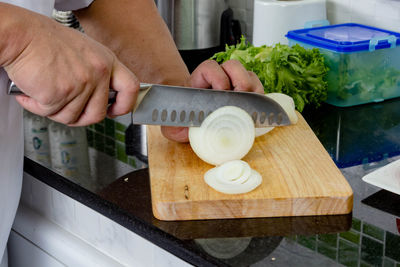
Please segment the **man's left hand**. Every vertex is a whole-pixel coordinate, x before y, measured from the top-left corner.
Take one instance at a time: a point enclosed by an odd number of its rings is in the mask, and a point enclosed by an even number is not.
[[[236,60],[230,60],[220,65],[216,61],[210,60],[206,60],[199,65],[192,73],[188,82],[187,86],[198,88],[205,88],[219,90],[227,90],[253,92],[262,94],[265,92],[262,84],[255,73],[246,70],[240,62]],[[161,127],[162,134],[168,139],[179,142],[188,142],[188,127]]]

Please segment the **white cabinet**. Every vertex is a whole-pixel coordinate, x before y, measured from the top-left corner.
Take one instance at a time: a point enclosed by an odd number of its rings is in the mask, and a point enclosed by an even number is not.
[[[52,267],[67,266],[80,267],[95,266],[122,267],[123,265],[118,262],[78,237],[62,228],[29,208],[21,204],[19,207],[13,226],[13,238],[11,238],[9,246],[9,261],[10,267]],[[13,262],[19,263],[14,265]]]
[[[61,263],[38,247],[14,231],[11,231],[8,243],[9,257],[9,267],[41,267],[45,266],[58,267],[65,267],[65,265]]]
[[[97,212],[41,182],[35,178],[25,173],[22,192],[21,201],[13,226],[13,231],[54,260],[61,264],[60,266],[86,267],[90,266],[113,267],[127,266],[144,267],[187,267],[191,265],[136,234]],[[10,251],[10,262],[16,258],[23,260],[24,251],[18,246],[11,246]],[[39,267],[59,267],[49,262],[43,262]],[[17,267],[26,267],[22,263],[14,266]],[[36,267],[36,265],[26,265],[30,267]],[[27,260],[34,256],[27,256]]]

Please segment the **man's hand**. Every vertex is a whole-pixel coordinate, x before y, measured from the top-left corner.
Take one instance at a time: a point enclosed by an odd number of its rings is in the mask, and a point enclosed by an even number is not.
[[[17,101],[26,109],[34,113],[71,126],[82,126],[92,124],[101,121],[107,115],[108,92],[110,88],[118,92],[116,101],[108,110],[108,115],[113,116],[123,115],[130,112],[135,102],[139,89],[139,83],[135,75],[118,60],[112,51],[101,44],[75,30],[63,26],[46,17],[16,7],[15,15],[20,17],[19,26],[27,33],[22,40],[25,44],[16,55],[3,62],[3,66],[11,79],[27,96],[17,96]]]
[[[230,60],[220,65],[216,62],[212,60],[206,60],[199,65],[193,72],[188,83],[188,86],[200,88],[205,88],[221,90],[228,90],[254,92],[262,94],[264,93],[264,89],[258,77],[252,71],[247,71],[239,61],[235,60]],[[165,137],[171,140],[181,142],[188,142],[188,128],[182,127],[161,127],[161,131]]]

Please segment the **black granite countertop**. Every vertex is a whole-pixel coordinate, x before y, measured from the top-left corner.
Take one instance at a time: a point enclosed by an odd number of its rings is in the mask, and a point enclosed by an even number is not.
[[[360,179],[366,174],[387,163],[398,159],[400,154],[400,100],[393,100],[380,103],[342,109],[326,105],[318,110],[306,110],[303,115],[346,178],[354,191],[354,206],[352,214],[331,216],[317,216],[215,220],[169,222],[157,220],[152,213],[148,168],[144,166],[137,168],[123,164],[111,173],[105,161],[112,162],[103,152],[91,151],[91,164],[96,166],[95,179],[82,183],[75,179],[68,178],[38,163],[29,156],[25,158],[24,171],[65,194],[95,210],[189,263],[196,266],[286,266],[290,264],[296,266],[344,265],[349,266],[400,266],[400,196],[365,183]]]

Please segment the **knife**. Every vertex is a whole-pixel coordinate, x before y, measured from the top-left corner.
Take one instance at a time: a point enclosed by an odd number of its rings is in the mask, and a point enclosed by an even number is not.
[[[216,90],[175,86],[171,86],[155,84],[141,83],[138,97],[133,112],[133,124],[193,127],[200,126],[202,122],[210,113],[219,108],[225,106],[236,106],[246,111],[252,118],[257,128],[273,126],[283,126],[291,124],[288,115],[277,102],[261,94],[249,92],[239,92],[227,90]],[[7,94],[13,95],[24,94],[12,81],[9,81]],[[110,90],[109,95],[109,103],[115,102],[117,91]]]

